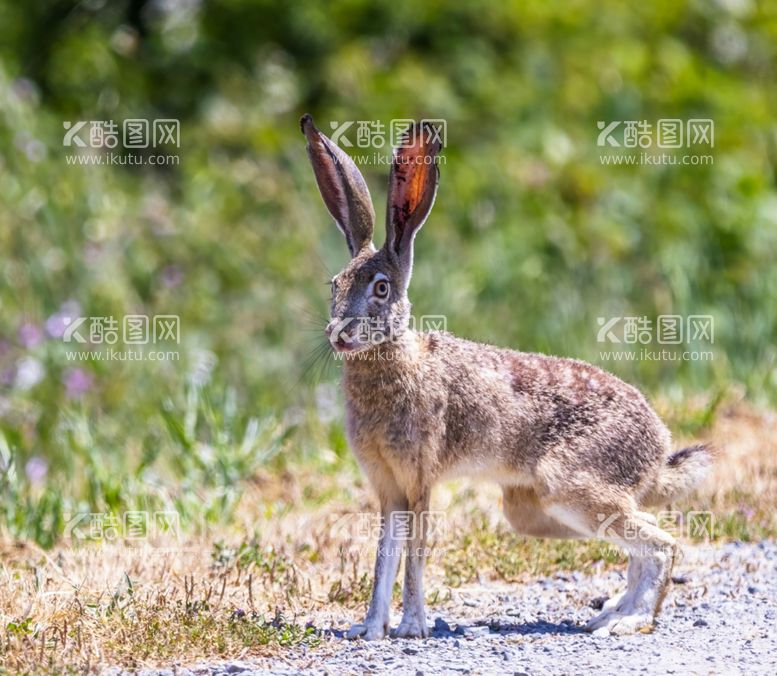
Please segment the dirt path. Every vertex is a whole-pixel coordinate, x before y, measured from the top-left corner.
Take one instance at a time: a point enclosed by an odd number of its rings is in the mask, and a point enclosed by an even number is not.
[[[660,623],[653,633],[625,637],[593,636],[580,631],[580,625],[595,613],[594,607],[626,584],[621,572],[609,572],[596,576],[563,574],[522,585],[470,586],[460,589],[453,604],[430,611],[430,621],[436,624],[431,638],[424,640],[388,640],[372,643],[346,641],[341,639],[343,627],[321,627],[328,635],[323,645],[311,651],[292,650],[282,659],[231,662],[196,666],[175,672],[202,675],[253,673],[262,674],[342,674],[346,673],[449,674],[537,674],[710,673],[777,674],[777,542],[757,544],[730,543],[720,547],[685,549],[685,558],[675,569],[675,583],[666,601]]]

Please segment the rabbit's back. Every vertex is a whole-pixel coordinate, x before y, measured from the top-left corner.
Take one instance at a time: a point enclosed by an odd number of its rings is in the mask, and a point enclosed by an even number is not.
[[[633,493],[648,485],[664,461],[670,446],[670,434],[638,390],[593,365],[581,361],[507,350],[463,340],[442,332],[419,334],[410,332],[401,340],[346,362],[344,378],[349,439],[365,470],[373,476],[389,468],[399,484],[416,484],[419,471],[430,481],[453,475],[483,476],[503,484],[531,484],[540,492],[555,492],[556,482],[566,483],[570,475],[589,474]]]

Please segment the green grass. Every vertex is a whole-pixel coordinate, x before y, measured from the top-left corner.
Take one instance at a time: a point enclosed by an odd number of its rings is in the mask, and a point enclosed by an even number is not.
[[[169,398],[148,421],[140,447],[120,453],[100,436],[99,426],[82,411],[71,412],[55,444],[58,456],[63,460],[62,472],[71,478],[62,480],[58,471],[52,470],[42,486],[30,481],[25,474],[24,458],[0,430],[0,513],[4,530],[13,537],[30,538],[44,546],[50,546],[59,540],[79,515],[102,513],[116,517],[123,527],[123,515],[129,512],[175,512],[182,533],[230,522],[245,487],[244,481],[290,446],[289,436],[294,427],[281,425],[271,417],[260,419],[239,413],[232,394],[214,395],[213,391],[190,385],[178,404]]]
[[[777,402],[776,223],[774,217],[776,149],[773,138],[774,11],[762,2],[735,16],[723,5],[664,0],[627,10],[614,0],[566,7],[536,2],[484,6],[453,0],[410,10],[402,3],[337,2],[331,12],[315,1],[201,7],[195,10],[196,30],[188,44],[156,14],[135,28],[120,6],[79,6],[61,14],[6,0],[0,0],[0,247],[4,254],[0,290],[0,532],[51,547],[62,535],[68,514],[175,508],[186,525],[230,522],[247,480],[299,463],[331,472],[347,463],[340,397],[332,389],[339,371],[313,359],[327,312],[326,280],[347,261],[345,245],[320,201],[298,128],[299,115],[309,110],[326,130],[330,121],[434,117],[448,122],[448,139],[437,204],[417,240],[411,296],[416,315],[445,314],[449,330],[473,339],[591,360],[679,407],[701,393],[713,393],[705,410],[678,419],[675,429],[691,436],[713,424],[719,403],[735,391],[759,406]],[[596,141],[598,120],[656,120],[708,118],[715,122],[714,164],[706,166],[604,167]],[[180,163],[169,168],[68,165],[62,122],[139,118],[181,119]],[[55,329],[63,316],[178,315],[181,323],[176,360],[123,362],[73,357]],[[602,360],[597,317],[711,314],[715,323],[715,343],[679,347],[714,351],[712,363]],[[362,164],[380,215],[384,211],[386,165]],[[736,26],[746,51],[729,55],[720,39],[721,26]],[[337,498],[306,484],[305,500]]]
[[[118,655],[125,654],[129,666],[136,660],[138,665],[150,657],[160,660],[175,660],[191,651],[207,647],[208,651],[225,659],[233,657],[242,648],[255,648],[263,646],[287,648],[303,645],[315,648],[321,641],[315,629],[288,622],[281,614],[269,619],[259,614],[249,613],[238,609],[220,615],[215,613],[186,611],[161,620],[148,621],[143,616],[122,623],[123,634],[131,633],[133,637],[131,654],[126,652],[127,646],[109,642],[106,647]],[[173,623],[172,633],[169,623]]]
[[[464,532],[454,544],[447,548],[442,560],[446,584],[456,587],[473,581],[484,575],[509,582],[519,581],[528,577],[547,576],[559,571],[588,571],[597,563],[608,565],[624,563],[627,558],[601,541],[547,540],[517,536],[508,526],[500,524],[496,528],[483,519]]]

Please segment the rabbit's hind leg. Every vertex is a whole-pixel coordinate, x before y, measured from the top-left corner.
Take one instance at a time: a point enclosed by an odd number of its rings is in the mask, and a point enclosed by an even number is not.
[[[524,486],[506,486],[503,490],[503,510],[507,519],[517,533],[540,538],[555,538],[560,539],[583,538],[588,536],[565,524],[545,512],[533,488]]]
[[[546,509],[559,520],[581,530],[587,527],[589,536],[606,540],[623,548],[630,555],[627,588],[625,592],[606,604],[602,612],[588,623],[585,628],[589,631],[604,629],[613,634],[627,634],[651,630],[667,590],[676,551],[676,543],[670,535],[658,527],[653,517],[637,510],[633,501],[626,497],[604,501],[577,496],[579,498],[549,505]]]

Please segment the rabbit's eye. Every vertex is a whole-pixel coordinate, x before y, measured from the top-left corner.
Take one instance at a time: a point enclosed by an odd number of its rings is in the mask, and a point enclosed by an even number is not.
[[[389,295],[389,285],[388,280],[380,279],[375,282],[373,289],[373,293],[377,298],[384,299]]]

